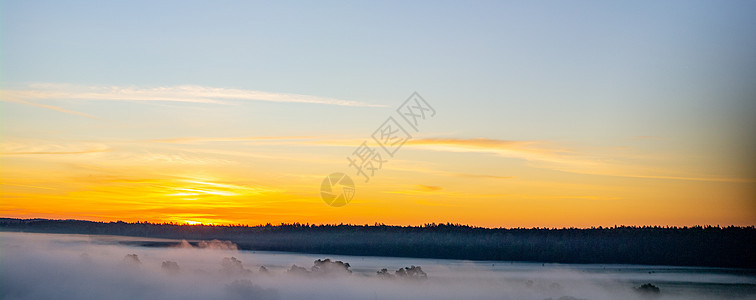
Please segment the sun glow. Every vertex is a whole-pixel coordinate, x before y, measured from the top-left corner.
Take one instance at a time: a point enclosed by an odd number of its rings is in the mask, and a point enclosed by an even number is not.
[[[205,222],[189,220],[183,220],[183,223],[187,225],[215,225],[214,223],[210,222]]]
[[[174,194],[169,194],[166,196],[195,196],[208,195],[229,196],[237,196],[238,194],[233,192],[218,190],[199,189],[183,188],[177,188],[174,190],[182,191]]]

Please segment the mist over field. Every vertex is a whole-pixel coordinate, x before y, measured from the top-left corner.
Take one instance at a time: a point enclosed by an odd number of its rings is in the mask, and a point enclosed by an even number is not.
[[[570,265],[500,262],[475,262],[455,260],[344,256],[245,251],[237,250],[233,243],[220,241],[182,242],[180,246],[157,248],[133,246],[131,242],[151,239],[107,236],[15,233],[1,232],[0,237],[0,299],[215,299],[220,298],[241,299],[518,299],[669,299],[756,298],[756,275],[741,270],[621,265]],[[644,283],[651,283],[661,289],[659,294],[637,292],[635,288]],[[398,269],[408,270],[413,266],[420,266],[427,277],[397,274]],[[314,264],[317,259],[331,258],[328,263]],[[381,277],[377,272],[385,267],[387,271]],[[346,268],[336,260],[350,264]]]

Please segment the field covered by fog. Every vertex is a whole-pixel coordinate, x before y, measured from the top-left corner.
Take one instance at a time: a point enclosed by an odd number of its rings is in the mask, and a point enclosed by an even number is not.
[[[756,299],[756,273],[745,270],[654,266],[606,265],[569,265],[509,262],[476,262],[456,260],[349,256],[250,251],[239,251],[232,242],[210,241],[163,248],[134,246],[134,242],[148,239],[130,237],[0,232],[0,299],[215,299],[219,298],[242,299],[547,299],[692,299],[733,298]],[[649,282],[659,288],[659,293],[639,291],[635,288]],[[327,258],[331,261],[316,261]]]

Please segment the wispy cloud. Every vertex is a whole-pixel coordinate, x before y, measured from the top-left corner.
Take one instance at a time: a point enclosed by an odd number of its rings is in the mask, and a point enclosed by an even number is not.
[[[432,186],[419,184],[417,190],[421,191],[425,191],[429,192],[442,190],[443,188],[439,186]]]
[[[31,143],[5,142],[0,144],[0,155],[59,155],[82,154],[105,152],[112,150],[107,146],[102,144],[92,143],[68,143],[64,144],[42,143]]]
[[[5,91],[0,91],[0,100],[10,102],[39,107],[56,111],[68,114],[80,116],[89,118],[94,119],[100,119],[92,115],[81,112],[71,110],[67,109],[57,106],[38,103],[33,102],[19,99],[15,97],[10,95]]]
[[[289,103],[301,103],[346,106],[371,107],[383,107],[383,106],[356,101],[308,95],[271,92],[252,90],[186,85],[147,88],[131,86],[86,86],[66,84],[32,84],[20,89],[10,89],[0,92],[3,100],[29,104],[36,100],[82,100],[115,101],[157,101],[220,104],[227,104],[231,101],[259,101]]]
[[[409,140],[405,147],[434,151],[496,154],[503,157],[527,160],[534,167],[556,170],[570,173],[652,179],[722,182],[756,182],[754,178],[688,176],[680,169],[661,168],[650,162],[635,161],[641,158],[613,155],[606,153],[597,154],[568,148],[553,142],[543,141],[524,141],[475,138],[426,138]],[[342,138],[323,136],[251,136],[249,137],[185,137],[150,140],[152,143],[191,144],[218,142],[247,142],[281,144],[307,146],[333,146],[356,147],[365,139]],[[393,160],[392,169],[399,170],[468,178],[493,179],[511,179],[515,176],[506,176],[440,171],[435,169],[415,166],[409,167],[397,165],[398,161]]]
[[[319,138],[312,136],[251,136],[249,137],[185,137],[161,139],[150,140],[150,142],[158,143],[181,144],[193,144],[217,142],[254,142],[277,141],[292,141],[313,140]]]
[[[418,139],[407,142],[407,146],[437,151],[485,153],[495,154],[506,157],[523,159],[529,161],[532,166],[566,172],[581,174],[653,179],[720,182],[756,182],[755,178],[715,177],[710,177],[687,174],[681,169],[673,169],[657,167],[650,163],[628,161],[620,157],[579,152],[547,142],[539,141],[519,141],[488,139],[479,138],[474,139],[435,138],[437,139]]]
[[[663,137],[655,136],[645,135],[647,136],[635,136],[631,137],[631,140],[661,140],[662,138]]]
[[[14,186],[19,187],[28,188],[39,189],[52,190],[56,190],[56,188],[39,186],[22,184],[18,184],[12,183],[2,182],[0,185]]]
[[[565,148],[554,145],[556,144],[539,141],[518,141],[477,138],[473,139],[441,138],[428,138],[426,139],[417,139],[408,141],[407,145],[412,147],[437,151],[458,152],[469,152],[492,153],[504,156],[525,159],[535,161],[545,161],[565,163],[573,162],[577,159],[575,153]]]
[[[213,165],[217,166],[222,165],[229,165],[235,163],[232,161],[214,157],[190,155],[186,153],[182,152],[158,153],[153,153],[126,153],[120,156],[127,161],[137,163],[152,164],[159,163],[193,165]]]
[[[473,178],[494,179],[512,179],[516,177],[512,176],[501,176],[485,174],[481,174],[463,173],[450,173],[450,175],[459,177],[468,178]]]

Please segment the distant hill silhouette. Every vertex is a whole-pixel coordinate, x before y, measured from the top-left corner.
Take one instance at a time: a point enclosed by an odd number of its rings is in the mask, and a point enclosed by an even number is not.
[[[256,226],[223,226],[112,222],[98,222],[74,220],[18,219],[0,218],[0,231],[118,235],[142,237],[196,240],[227,240],[236,243],[239,249],[354,255],[513,261],[561,263],[597,263],[756,268],[756,227],[701,227],[622,227],[578,229],[574,228],[552,229],[538,228],[526,229],[484,228],[453,224],[428,224],[421,226],[351,225],[327,225],[291,224]],[[148,241],[138,244],[153,247],[168,246],[176,243]]]

